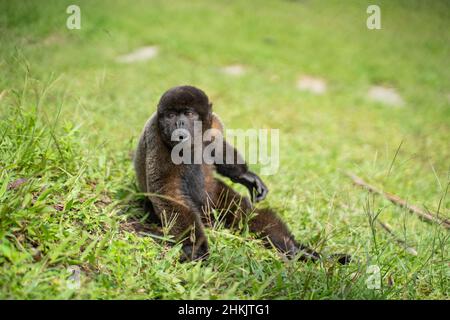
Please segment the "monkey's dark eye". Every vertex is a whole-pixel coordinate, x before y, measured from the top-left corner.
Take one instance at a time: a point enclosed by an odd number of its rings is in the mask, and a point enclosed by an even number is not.
[[[187,117],[193,117],[193,115],[194,115],[192,111],[186,111],[185,114]]]
[[[172,119],[176,116],[175,113],[171,112],[167,114],[167,117],[171,119]]]

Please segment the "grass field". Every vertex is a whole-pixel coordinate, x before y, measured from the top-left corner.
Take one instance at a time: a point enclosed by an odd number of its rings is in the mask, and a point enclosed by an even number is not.
[[[376,1],[381,8],[382,30],[368,30],[366,7],[374,1],[258,1],[200,1],[0,1],[0,298],[9,299],[449,299],[450,280],[449,231],[439,225],[425,222],[382,198],[355,186],[345,173],[349,170],[380,189],[391,192],[424,209],[450,218],[450,203],[447,191],[450,180],[450,4],[446,1]],[[131,157],[141,129],[164,91],[178,84],[193,84],[205,90],[228,128],[280,128],[280,168],[276,175],[262,177],[271,191],[263,204],[272,206],[285,219],[298,239],[326,253],[349,252],[357,259],[348,266],[338,266],[328,262],[316,263],[284,262],[275,251],[265,249],[251,234],[234,232],[221,228],[209,230],[210,258],[204,262],[178,263],[180,248],[148,234],[140,208]],[[404,100],[404,105],[397,107],[370,100],[366,94],[372,85],[394,87]],[[151,60],[126,64],[116,62],[117,57],[144,46],[158,46],[158,54]],[[295,82],[303,74],[325,79],[328,90],[320,95],[298,90]],[[67,6],[75,2],[81,9],[81,30],[66,29]],[[381,287],[377,289],[367,285],[371,264],[380,267]],[[389,224],[396,237],[415,249],[416,256],[380,227],[377,220]],[[235,76],[223,73],[221,67],[243,65],[245,73]],[[73,268],[79,268],[80,287],[69,278]]]

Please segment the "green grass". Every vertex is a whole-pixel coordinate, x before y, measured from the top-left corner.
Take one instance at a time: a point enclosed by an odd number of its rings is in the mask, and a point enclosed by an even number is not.
[[[382,10],[382,30],[371,31],[366,28],[366,7],[374,1],[266,1],[262,2],[238,1],[132,1],[76,1],[81,8],[82,30],[67,30],[65,9],[72,1],[0,1],[0,298],[7,299],[157,299],[240,299],[449,299],[449,233],[443,227],[427,223],[382,199],[354,186],[344,172],[352,171],[374,185],[448,218],[450,202],[446,192],[450,179],[450,72],[450,5],[445,1],[377,1]],[[151,115],[162,92],[177,84],[193,84],[205,90],[214,103],[214,109],[229,128],[280,128],[280,168],[277,175],[262,177],[271,190],[265,204],[275,208],[288,223],[298,239],[327,253],[350,252],[358,260],[347,266],[282,261],[274,251],[266,250],[248,233],[239,234],[220,228],[208,231],[211,251],[208,262],[179,264],[180,247],[133,230],[129,224],[142,216],[130,157],[146,119]],[[370,101],[365,97],[370,85],[394,86],[405,100],[405,107],[394,108]],[[158,45],[160,52],[152,61],[130,64],[115,63],[115,57],[145,45]],[[304,73],[327,79],[330,89],[321,97],[296,90],[296,79]],[[409,254],[372,220],[389,223],[396,235],[418,251],[417,257]],[[381,268],[382,286],[377,290],[367,288],[367,266],[376,264]],[[236,63],[246,66],[247,73],[237,78],[221,74],[220,67]],[[81,268],[81,288],[68,287],[69,265]],[[10,184],[23,177],[27,181],[14,189]]]

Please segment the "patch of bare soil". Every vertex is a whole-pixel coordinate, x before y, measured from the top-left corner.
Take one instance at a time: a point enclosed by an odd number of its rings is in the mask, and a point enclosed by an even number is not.
[[[236,65],[232,65],[226,66],[221,68],[221,71],[225,74],[233,76],[240,76],[246,73],[246,69],[243,65],[235,64]]]
[[[150,60],[157,56],[158,52],[159,51],[157,46],[146,46],[137,49],[127,54],[122,55],[116,58],[116,61],[120,63],[132,63]]]
[[[402,106],[404,105],[404,101],[402,97],[400,95],[395,89],[391,87],[378,86],[374,86],[369,89],[369,90],[367,94],[368,98],[374,101],[376,101],[382,103],[386,105],[397,107]]]
[[[311,76],[307,75],[303,75],[298,79],[297,84],[297,88],[301,91],[306,91],[315,94],[319,95],[324,94],[327,90],[327,84],[325,80],[321,78]]]

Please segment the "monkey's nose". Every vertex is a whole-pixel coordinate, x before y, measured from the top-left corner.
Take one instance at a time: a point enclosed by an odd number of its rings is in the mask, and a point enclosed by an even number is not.
[[[185,124],[183,120],[178,120],[176,123],[177,128],[183,128]]]

